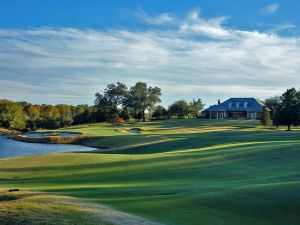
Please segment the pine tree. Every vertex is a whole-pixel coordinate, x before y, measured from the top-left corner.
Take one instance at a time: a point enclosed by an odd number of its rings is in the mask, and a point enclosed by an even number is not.
[[[270,117],[270,113],[269,109],[265,106],[264,105],[263,110],[260,122],[261,122],[261,124],[265,126],[270,125],[271,121]]]

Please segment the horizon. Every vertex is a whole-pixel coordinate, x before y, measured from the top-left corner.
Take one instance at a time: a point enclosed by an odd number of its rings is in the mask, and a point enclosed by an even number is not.
[[[299,30],[300,20],[297,15],[300,4],[296,1],[227,1],[226,5],[214,4],[209,1],[179,1],[175,3],[168,1],[158,4],[148,1],[121,2],[116,0],[104,3],[95,1],[71,3],[73,1],[46,1],[42,3],[32,0],[24,2],[16,1],[0,2],[0,97],[14,101],[24,101],[36,104],[93,104],[95,93],[103,91],[107,84],[120,81],[129,87],[139,81],[146,82],[150,86],[159,86],[162,90],[162,105],[166,107],[176,100],[183,99],[189,102],[200,97],[207,107],[216,103],[219,98],[224,102],[227,98],[248,96],[261,99],[278,95],[300,81],[300,34]]]

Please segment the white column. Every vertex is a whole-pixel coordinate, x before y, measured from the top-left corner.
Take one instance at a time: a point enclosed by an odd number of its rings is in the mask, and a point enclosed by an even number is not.
[[[209,111],[210,115],[209,114],[209,119],[211,119],[211,111]]]

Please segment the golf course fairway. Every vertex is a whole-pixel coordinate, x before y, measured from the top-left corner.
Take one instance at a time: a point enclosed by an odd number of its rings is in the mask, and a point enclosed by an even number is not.
[[[76,126],[60,130],[65,131],[80,132],[90,136],[81,140],[81,144],[97,147],[104,149],[94,152],[59,153],[4,159],[0,159],[0,189],[4,191],[10,188],[16,188],[29,193],[44,193],[71,197],[86,202],[95,203],[154,222],[162,224],[191,225],[295,225],[300,223],[300,131],[295,127],[291,133],[284,130],[287,128],[261,127],[257,121],[214,121],[195,119],[171,120],[121,125],[95,124]],[[0,198],[0,211],[7,202]],[[139,133],[127,132],[131,128],[140,129]],[[74,212],[64,215],[72,217]],[[73,224],[80,224],[80,219]]]

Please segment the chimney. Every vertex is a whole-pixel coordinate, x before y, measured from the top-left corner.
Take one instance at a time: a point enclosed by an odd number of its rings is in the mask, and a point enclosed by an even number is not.
[[[222,104],[221,103],[220,99],[218,99],[218,105]]]

